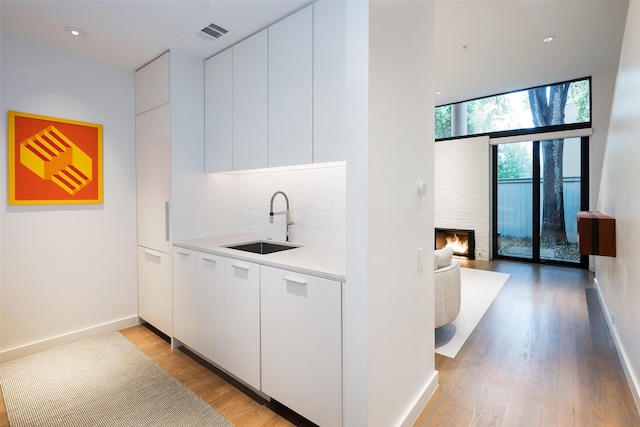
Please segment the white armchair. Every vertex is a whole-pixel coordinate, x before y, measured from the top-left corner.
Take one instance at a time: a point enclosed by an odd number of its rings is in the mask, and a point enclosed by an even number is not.
[[[461,296],[461,284],[460,267],[458,261],[452,259],[453,250],[449,248],[446,248],[435,251],[434,260],[434,278],[435,312],[435,329],[453,322],[460,312]]]

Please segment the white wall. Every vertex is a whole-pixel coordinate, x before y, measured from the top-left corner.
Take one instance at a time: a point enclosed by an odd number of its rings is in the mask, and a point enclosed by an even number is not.
[[[589,198],[589,206],[590,210],[594,210],[597,202],[600,189],[602,168],[604,160],[604,155],[607,144],[607,138],[612,108],[618,65],[613,63],[609,72],[598,73],[592,76],[592,128],[593,132],[590,137],[589,150],[589,181],[590,185]]]
[[[339,164],[322,164],[309,167],[284,170],[259,170],[238,174],[239,188],[239,212],[240,232],[254,234],[267,238],[284,241],[285,237],[285,219],[284,215],[274,217],[273,223],[268,222],[271,197],[277,191],[284,191],[289,199],[291,220],[295,223],[290,226],[290,241],[295,243],[320,244],[345,247],[346,166],[344,162]],[[286,210],[285,198],[279,195],[274,200],[274,213]]]
[[[1,42],[1,104],[3,149],[0,154],[0,195],[4,207],[0,215],[2,243],[1,284],[2,294],[0,344],[4,357],[9,350],[106,324],[108,328],[122,327],[117,321],[136,322],[136,273],[133,72],[111,68],[3,36]],[[29,206],[7,206],[6,182],[7,113],[9,109],[19,111],[102,124],[104,128],[104,205]]]
[[[476,239],[475,254],[476,259],[485,260],[490,259],[490,179],[491,179],[489,138],[485,137],[467,138],[445,141],[435,143],[434,188],[434,220],[436,228],[449,228],[474,230]]]
[[[369,22],[360,27],[368,36],[368,77],[360,75],[360,82],[368,82],[368,107],[363,104],[360,112],[353,111],[357,103],[349,103],[350,123],[367,127],[359,132],[350,125],[347,164],[347,283],[344,296],[345,350],[345,425],[393,426],[411,425],[437,385],[437,373],[434,368],[434,340],[433,273],[430,267],[419,272],[417,264],[417,248],[424,247],[424,264],[429,267],[433,260],[433,121],[423,119],[433,116],[433,2],[381,1],[350,9]],[[348,75],[348,84],[353,93],[363,89],[356,76]],[[417,182],[425,180],[430,189],[426,196],[418,196]],[[367,60],[361,52],[349,61]],[[353,337],[357,331],[366,333],[366,339]],[[366,404],[353,393],[364,393]],[[360,114],[368,109],[368,117],[365,121]],[[354,312],[366,316],[362,318],[354,317]],[[354,54],[349,44],[347,55]],[[367,305],[363,314],[361,300]],[[356,18],[349,16],[349,26]]]
[[[637,261],[640,236],[640,202],[636,187],[640,180],[640,104],[637,99],[640,86],[640,2],[630,1],[629,5],[607,143],[597,209],[616,218],[616,257],[596,257],[596,276],[598,288],[622,362],[636,400],[636,404],[640,404],[640,340],[637,335],[640,322],[640,265]]]

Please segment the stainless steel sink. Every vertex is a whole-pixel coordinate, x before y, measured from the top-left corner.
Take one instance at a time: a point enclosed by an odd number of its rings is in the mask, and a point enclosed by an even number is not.
[[[288,245],[266,241],[255,241],[257,242],[252,242],[233,245],[223,246],[227,248],[239,250],[259,254],[268,254],[294,249],[301,246]]]

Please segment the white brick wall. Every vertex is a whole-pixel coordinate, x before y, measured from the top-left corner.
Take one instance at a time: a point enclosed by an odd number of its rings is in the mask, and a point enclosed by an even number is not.
[[[476,259],[489,260],[490,254],[490,150],[488,137],[478,137],[436,142],[434,156],[435,163],[434,192],[434,220],[436,228],[470,229],[475,231],[476,246],[475,251]]]
[[[239,175],[239,209],[240,231],[282,241],[285,239],[285,220],[284,215],[274,217],[274,223],[269,223],[269,208],[271,197],[275,191],[284,191],[289,198],[291,219],[295,224],[290,227],[290,240],[295,243],[307,243],[345,246],[346,176],[346,166],[342,164],[330,164],[302,169],[272,171],[274,170],[259,170]],[[274,201],[274,212],[285,211],[285,199],[279,194]]]

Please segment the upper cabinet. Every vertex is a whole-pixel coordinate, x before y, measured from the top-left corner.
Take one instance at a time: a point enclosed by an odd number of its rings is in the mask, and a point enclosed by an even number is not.
[[[232,112],[233,104],[233,60],[232,49],[230,48],[205,61],[205,169],[206,173],[229,171],[233,169],[233,116]]]
[[[145,112],[162,105],[169,103],[170,99],[169,90],[170,90],[169,81],[169,51],[163,55],[145,66],[136,72],[134,77],[135,91],[135,114],[137,115]]]
[[[346,36],[346,2],[320,1],[301,10],[209,59],[205,63],[205,172],[217,172],[339,161],[346,160]]]
[[[253,169],[267,167],[267,155],[268,151],[267,140],[267,65],[268,61],[267,50],[267,30],[264,30],[233,46],[233,109],[233,170]]]
[[[313,162],[312,153],[313,58],[313,7],[307,7],[268,28],[269,41],[268,82],[269,93],[268,104],[268,146],[268,167],[307,164]]]
[[[346,119],[346,72],[347,68],[346,57],[346,44],[347,36],[346,13],[347,1],[318,1],[313,6],[314,10],[313,87],[313,159],[314,163],[341,161],[346,159],[347,124]]]

